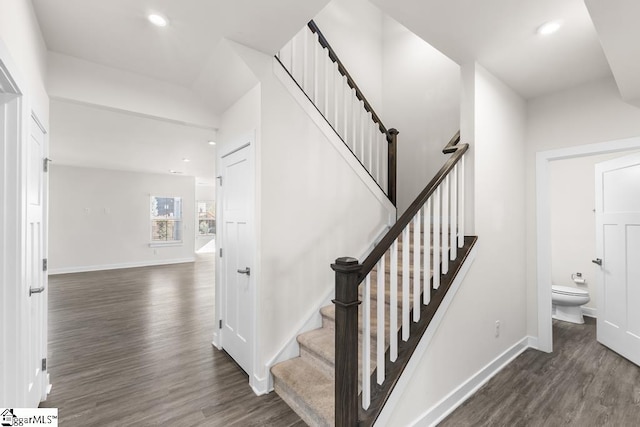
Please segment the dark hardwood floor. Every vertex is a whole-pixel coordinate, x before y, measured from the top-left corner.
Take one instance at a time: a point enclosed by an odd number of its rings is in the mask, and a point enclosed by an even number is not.
[[[274,393],[257,398],[250,389],[247,377],[227,355],[211,346],[214,318],[213,255],[200,255],[196,263],[50,276],[49,285],[49,370],[53,385],[49,399],[40,406],[59,408],[60,426],[291,426],[300,427],[306,424]],[[598,343],[595,338],[595,320],[587,318],[585,326],[554,321],[554,354],[528,349],[441,423],[441,427],[460,426],[581,426],[640,426],[640,368]]]
[[[585,318],[586,325],[578,325],[553,320],[554,353],[549,354],[529,349],[499,373],[439,425],[443,427],[464,426],[564,426],[589,427],[593,426],[632,427],[640,426],[640,368],[597,342],[594,318]]]
[[[256,397],[248,385],[248,378],[226,354],[211,346],[214,324],[214,286],[213,255],[199,255],[198,262],[192,263],[50,276],[49,283],[49,369],[53,388],[48,400],[40,406],[59,408],[60,426],[81,426],[305,426],[300,418],[274,393]]]

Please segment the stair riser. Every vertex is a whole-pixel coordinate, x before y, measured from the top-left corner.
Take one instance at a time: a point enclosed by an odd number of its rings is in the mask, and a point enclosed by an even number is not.
[[[326,427],[332,427],[334,423],[330,423],[322,417],[322,415],[314,411],[312,407],[301,401],[300,397],[284,383],[275,378],[274,381],[274,390],[302,419],[306,423],[311,426]]]
[[[300,356],[308,361],[313,365],[317,367],[332,379],[335,379],[335,358],[334,351],[332,351],[332,355],[330,359],[327,359],[324,355],[305,345],[300,342]],[[377,344],[376,340],[372,338],[371,342],[370,363],[370,375],[375,370],[376,364],[376,358]],[[359,356],[358,363],[358,372],[362,372],[362,360]],[[362,343],[360,339],[359,344],[359,353],[362,348]],[[361,387],[361,375],[359,375],[359,387]],[[389,346],[388,341],[385,348],[385,353]]]

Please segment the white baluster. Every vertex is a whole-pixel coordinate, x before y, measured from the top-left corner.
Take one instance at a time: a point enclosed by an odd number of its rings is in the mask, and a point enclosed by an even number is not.
[[[391,246],[390,267],[390,358],[391,362],[395,362],[398,354],[398,341],[397,337],[398,329],[397,319],[398,301],[398,240],[396,239]]]
[[[358,159],[358,147],[357,130],[359,127],[359,116],[358,101],[355,90],[351,89],[351,118],[352,125],[351,128],[350,138],[352,142],[352,149],[354,154]]]
[[[377,129],[373,129],[373,145],[371,153],[372,158],[371,159],[371,172],[370,170],[371,175],[376,182],[380,182],[380,159],[378,158],[378,154],[380,151],[380,133]]]
[[[460,160],[459,177],[458,181],[459,183],[459,190],[458,194],[459,198],[458,208],[459,212],[459,220],[458,243],[458,247],[461,248],[464,246],[464,237],[465,215],[464,192],[465,184],[465,180],[464,167],[465,159],[464,155]]]
[[[349,139],[349,128],[350,124],[349,120],[350,112],[349,106],[350,92],[350,88],[348,84],[348,80],[345,76],[343,79],[343,97],[344,119],[344,125],[342,134],[344,141],[347,145],[347,146],[351,147]]]
[[[382,172],[381,181],[379,184],[386,193],[388,190],[388,152],[389,144],[387,140],[386,135],[381,133],[382,137],[381,161],[382,165]]]
[[[333,96],[334,103],[333,126],[335,131],[339,133],[339,104],[341,87],[341,79],[342,77],[339,71],[338,66],[336,61],[333,66],[333,78],[334,98]]]
[[[329,111],[329,98],[331,91],[330,83],[331,67],[332,62],[328,54],[328,50],[323,48],[321,54],[323,58],[324,68],[324,93],[323,114],[328,120],[330,116]]]
[[[296,62],[296,37],[294,37],[290,42],[290,62],[289,67],[288,69],[292,77],[293,77],[297,82],[295,73],[296,71],[295,60]]]
[[[419,210],[414,217],[412,222],[413,226],[413,246],[414,244],[413,253],[413,321],[416,322],[420,320],[420,280],[421,274],[420,270],[421,264],[421,258],[420,254],[421,244],[421,213]]]
[[[303,56],[302,73],[301,86],[306,94],[309,94],[308,86],[309,82],[309,69],[308,65],[309,57],[308,59],[309,53],[309,32],[305,30],[303,37]]]
[[[366,151],[367,152],[365,165],[368,172],[373,176],[372,170],[374,146],[374,134],[375,136],[373,125],[371,112],[367,112],[367,123],[366,130],[367,128]]]
[[[386,275],[385,266],[385,255],[377,262],[377,332],[376,336],[377,344],[376,358],[377,362],[377,384],[383,384],[385,377],[385,365],[384,361],[385,353],[385,279]]]
[[[312,62],[313,74],[313,94],[312,98],[316,106],[320,107],[319,92],[319,73],[321,69],[321,63],[319,55],[321,48],[319,41],[319,36],[315,33],[313,33],[314,37],[312,38],[313,46],[313,58]]]
[[[450,260],[453,261],[457,258],[457,189],[458,184],[457,181],[457,170],[458,166],[456,164],[451,174],[450,201],[451,199],[450,226]]]
[[[366,148],[365,140],[366,126],[367,114],[363,107],[363,103],[359,101],[359,117],[360,115],[358,134],[358,142],[360,149],[360,160],[366,170],[366,162],[365,164]]]
[[[377,183],[384,189],[382,185],[383,172],[382,157],[382,151],[384,143],[382,135],[380,132],[376,132],[377,145],[376,148],[377,149],[376,154],[376,171],[375,178]]]
[[[408,225],[402,232],[402,313],[402,337],[403,341],[407,341],[409,339],[410,325],[410,297],[409,299],[410,291],[410,233]]]
[[[441,195],[442,199],[442,238],[441,242],[442,246],[442,252],[441,259],[442,265],[441,270],[442,274],[448,274],[449,246],[449,175],[447,175],[442,184],[442,191]]]
[[[440,283],[440,233],[441,230],[440,225],[440,217],[441,213],[440,206],[440,186],[438,186],[435,191],[432,197],[433,197],[433,288],[438,290]]]
[[[423,302],[426,306],[430,302],[431,280],[431,255],[430,251],[432,230],[431,229],[431,198],[429,198],[424,206],[423,224],[424,236],[424,258],[423,287]]]
[[[363,317],[363,324],[364,328],[363,335],[362,366],[362,390],[363,396],[362,401],[362,405],[365,410],[369,408],[371,397],[370,377],[371,367],[371,361],[370,357],[371,353],[371,281],[370,274],[366,276],[365,282],[362,311]]]

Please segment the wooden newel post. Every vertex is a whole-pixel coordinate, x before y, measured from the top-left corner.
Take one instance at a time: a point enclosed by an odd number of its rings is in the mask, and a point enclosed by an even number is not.
[[[398,129],[392,128],[388,130],[387,139],[389,144],[388,149],[388,195],[390,200],[395,207],[397,194],[396,190],[397,174],[397,136],[399,133]]]
[[[358,413],[358,306],[360,302],[358,298],[358,276],[360,269],[360,265],[357,259],[349,257],[336,259],[336,263],[331,265],[332,269],[336,272],[335,297],[333,301],[335,306],[335,427],[352,427],[357,425]]]

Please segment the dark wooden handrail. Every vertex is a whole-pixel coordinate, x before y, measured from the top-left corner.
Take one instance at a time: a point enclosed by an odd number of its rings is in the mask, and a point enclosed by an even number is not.
[[[362,101],[367,112],[371,112],[373,121],[379,125],[380,132],[387,135],[387,139],[390,143],[390,135],[388,130],[383,124],[381,120],[363,94],[331,46],[314,21],[312,19],[308,24],[308,26],[312,32],[317,34],[321,45],[328,50],[329,56],[332,61],[338,65],[338,69],[341,74],[347,78],[347,81],[350,87],[355,90],[357,98]]]
[[[468,144],[460,144],[460,132],[458,131],[445,147],[442,152],[452,154],[444,165],[361,264],[354,258],[339,258],[331,267],[335,271],[336,283],[336,297],[334,303],[336,308],[335,357],[335,427],[369,426],[373,424],[383,407],[423,334],[444,297],[471,248],[475,243],[476,237],[465,237],[462,255],[453,261],[443,259],[450,267],[448,274],[441,276],[442,282],[438,290],[431,288],[431,299],[435,303],[422,306],[422,319],[419,323],[410,325],[410,340],[406,343],[399,339],[398,359],[388,372],[387,379],[381,386],[375,385],[372,391],[371,404],[368,410],[357,409],[360,397],[353,392],[358,382],[358,306],[360,302],[358,298],[358,286],[372,270],[435,191],[457,164],[468,149]],[[388,350],[384,360],[389,360]],[[388,366],[382,367],[375,368],[387,370]],[[373,375],[371,385],[376,383]]]
[[[387,129],[352,77],[315,22],[312,19],[308,24],[309,29],[318,36],[318,42],[322,47],[327,49],[328,55],[331,61],[337,65],[339,73],[346,78],[350,88],[354,90],[357,98],[362,102],[364,107],[367,112],[371,113],[371,118],[378,127],[379,131],[384,135],[388,144],[387,163],[387,189],[386,193],[388,198],[395,207],[397,200],[397,150],[398,130],[393,128]],[[382,190],[382,184],[376,180],[376,182]],[[328,123],[330,121],[325,117]],[[370,174],[372,172],[367,170]]]
[[[459,144],[460,140],[459,130],[443,150],[443,152],[453,154],[414,201],[392,227],[362,263],[359,275],[359,282],[361,282],[372,270],[417,213],[435,191],[440,184],[463,156],[468,149],[468,144]]]

